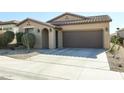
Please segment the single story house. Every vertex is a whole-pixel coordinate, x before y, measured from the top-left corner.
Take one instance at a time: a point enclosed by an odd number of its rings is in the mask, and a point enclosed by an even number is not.
[[[88,17],[70,13],[65,13],[52,19],[46,22],[43,22],[28,18],[24,20],[17,25],[19,27],[19,31],[23,32],[27,32],[34,33],[36,37],[36,41],[35,48],[105,48],[105,49],[109,48],[110,39],[109,30],[109,24],[112,20],[111,19],[108,15],[94,16],[88,16]]]
[[[11,20],[9,21],[0,21],[0,32],[2,33],[7,31],[11,31],[15,33],[19,32],[18,31],[18,26],[16,25],[20,22],[16,20]],[[14,39],[11,43],[12,44],[16,44],[17,43],[16,40],[16,35]]]
[[[12,20],[10,21],[3,21],[5,22],[1,21],[0,22],[0,32],[2,32],[11,31],[15,33],[19,31],[18,30],[17,24],[20,22],[16,20]]]
[[[117,36],[122,37],[120,38],[124,38],[124,28],[121,29],[117,31]]]

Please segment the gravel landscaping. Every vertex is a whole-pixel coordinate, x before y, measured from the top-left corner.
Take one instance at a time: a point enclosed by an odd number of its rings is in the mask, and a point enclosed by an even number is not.
[[[0,49],[0,55],[5,56],[6,56],[18,59],[23,59],[30,58],[31,57],[39,54],[38,51],[39,50],[34,49],[30,50],[30,51],[26,49],[19,49],[15,50],[5,49]]]
[[[110,70],[120,72],[124,72],[124,48],[122,46],[114,59],[113,56],[111,53],[107,52],[108,62],[109,62]]]

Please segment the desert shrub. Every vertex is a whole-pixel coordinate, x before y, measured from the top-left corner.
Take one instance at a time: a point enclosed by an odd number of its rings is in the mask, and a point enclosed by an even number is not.
[[[23,35],[23,32],[20,32],[16,33],[16,35],[17,45],[21,45],[22,44],[21,39]]]
[[[119,40],[120,44],[123,45],[123,41],[124,39],[120,37]]]
[[[13,41],[14,37],[14,32],[8,31],[5,32],[1,34],[0,35],[0,48],[4,48],[7,47],[8,44]]]
[[[21,41],[22,39],[22,44],[28,49],[33,48],[35,44],[35,35],[31,33],[26,33],[25,34],[24,33],[22,37]]]
[[[123,42],[124,39],[118,36],[112,36],[111,41],[113,43],[121,44],[122,46]]]
[[[117,56],[117,54],[120,49],[121,44],[121,40],[124,41],[118,36],[113,36],[111,39],[112,46],[111,47],[109,51],[110,53],[114,55],[113,57],[115,57],[116,54]]]
[[[114,43],[117,37],[118,36],[112,36],[111,38],[111,42]]]
[[[15,36],[14,32],[10,31],[6,31],[4,34],[4,38],[7,44],[12,42],[14,40],[14,36]]]

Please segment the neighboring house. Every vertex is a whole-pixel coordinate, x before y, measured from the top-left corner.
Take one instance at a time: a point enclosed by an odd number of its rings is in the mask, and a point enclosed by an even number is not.
[[[117,36],[117,32],[110,34],[110,38],[111,40],[113,36]]]
[[[110,34],[111,38],[113,36],[117,36],[117,32]]]
[[[122,38],[124,38],[124,28],[120,29],[118,32],[117,30],[117,35]]]
[[[65,13],[48,21],[46,22],[48,23],[38,21],[33,19],[28,18],[24,20],[18,24],[19,28],[19,31],[25,32],[29,32],[34,33],[36,37],[36,41],[35,48],[105,48],[105,49],[109,48],[110,41],[109,28],[109,22],[111,22],[112,21],[110,17],[107,15],[97,16],[93,16],[87,17],[74,14],[70,13]]]
[[[13,21],[8,21],[4,22],[0,21],[0,30],[1,32],[6,31],[11,31],[15,33],[18,32],[18,27],[16,26],[19,22],[15,20],[11,20]]]
[[[18,28],[17,23],[18,25],[19,21],[13,20],[11,21],[5,21],[7,22],[0,21],[0,32],[3,33],[1,32],[11,31],[15,33],[19,32],[18,31]],[[14,39],[10,44],[16,44],[16,35]]]

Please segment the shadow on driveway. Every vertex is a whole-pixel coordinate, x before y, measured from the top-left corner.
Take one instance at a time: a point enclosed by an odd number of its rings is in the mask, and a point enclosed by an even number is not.
[[[30,57],[41,54],[58,55],[63,56],[68,56],[79,57],[94,58],[94,59],[98,57],[96,56],[104,52],[106,50],[102,49],[96,49],[88,48],[90,49],[86,48],[64,48],[62,49],[32,49],[29,51],[25,49],[15,50],[1,50],[0,53],[1,56],[14,56],[19,57],[23,56],[27,58]]]
[[[54,55],[67,56],[80,57],[93,58],[97,58],[97,55],[102,53],[106,50],[102,49],[94,49],[80,48],[72,48],[74,49],[70,48],[66,48],[64,49],[43,49],[39,50],[39,53],[44,54]]]

